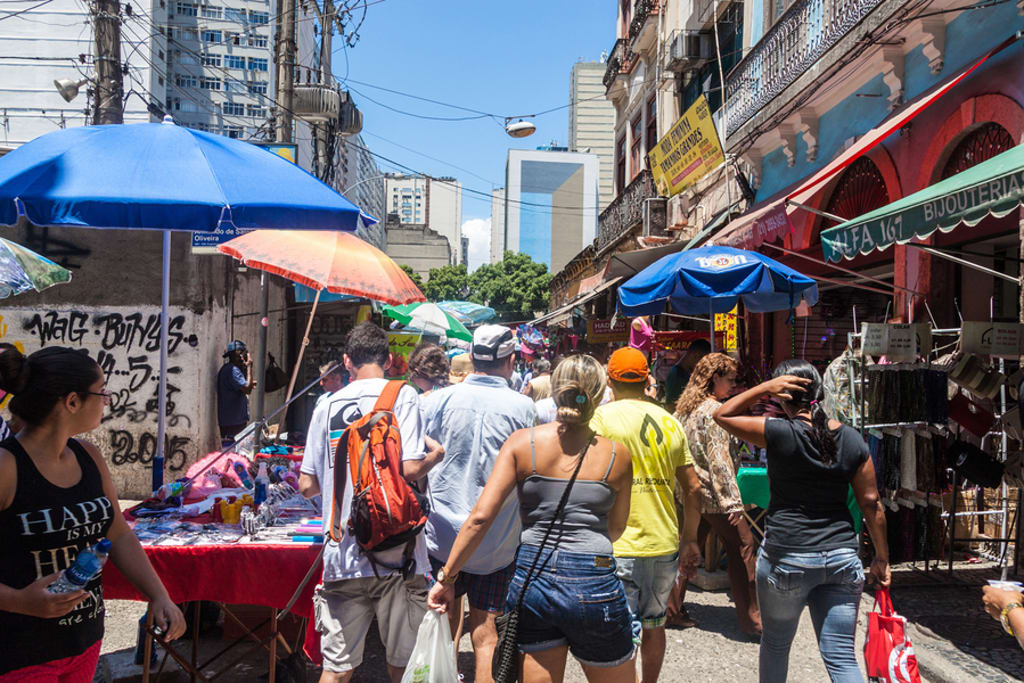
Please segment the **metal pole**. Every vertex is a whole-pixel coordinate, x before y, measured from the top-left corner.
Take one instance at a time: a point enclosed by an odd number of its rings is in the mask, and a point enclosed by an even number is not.
[[[715,314],[713,309],[714,307],[714,298],[709,298],[710,335],[710,341],[711,351],[715,353]]]
[[[323,290],[317,290],[305,331],[297,356],[288,387],[285,405],[286,407],[291,401],[292,393],[301,365],[305,349],[309,342],[309,336],[313,320],[315,316],[320,296]],[[278,434],[274,441],[279,440],[282,429],[285,425],[285,421],[287,413],[287,409],[282,411],[278,424]]]
[[[171,249],[171,232],[166,230],[163,233],[162,258],[162,280],[160,336],[160,368],[158,390],[158,424],[156,450],[153,460],[152,479],[152,488],[154,492],[163,485],[163,475],[166,435],[166,415],[168,360],[169,316],[170,267]]]
[[[265,373],[268,338],[269,294],[268,277],[266,272],[261,272],[260,281],[260,313],[259,326],[257,332],[257,353],[254,365],[255,375],[257,381],[254,407],[255,421],[259,421],[263,418],[265,411]]]

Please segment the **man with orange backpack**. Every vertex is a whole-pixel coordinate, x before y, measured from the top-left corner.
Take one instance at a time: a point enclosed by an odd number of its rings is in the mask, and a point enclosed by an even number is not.
[[[314,598],[324,660],[321,682],[347,682],[362,660],[365,640],[375,615],[386,652],[388,676],[395,683],[399,683],[414,646],[418,628],[426,609],[426,574],[430,570],[423,530],[429,509],[415,485],[441,457],[441,451],[426,453],[417,392],[409,385],[384,379],[389,355],[387,335],[380,327],[365,321],[348,334],[343,361],[353,381],[318,404],[311,420],[301,471],[300,489],[307,498],[322,494],[324,518],[323,580]],[[384,509],[391,513],[385,516],[377,513]]]

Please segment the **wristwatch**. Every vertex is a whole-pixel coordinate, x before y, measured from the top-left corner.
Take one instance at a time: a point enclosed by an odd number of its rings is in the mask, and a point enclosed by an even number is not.
[[[1020,602],[1011,602],[1002,609],[1000,615],[1000,621],[1003,629],[1008,635],[1015,636],[1009,622],[1009,613],[1014,609],[1023,607]]]
[[[439,570],[436,578],[438,583],[439,583],[446,587],[454,585],[458,577],[458,572],[450,575],[449,574],[443,565]]]

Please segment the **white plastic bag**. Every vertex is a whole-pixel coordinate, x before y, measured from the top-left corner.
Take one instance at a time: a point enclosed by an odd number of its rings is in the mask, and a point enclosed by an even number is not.
[[[454,651],[454,646],[449,624],[448,617],[428,608],[419,628],[416,643],[402,678],[402,683],[458,683],[459,677]]]

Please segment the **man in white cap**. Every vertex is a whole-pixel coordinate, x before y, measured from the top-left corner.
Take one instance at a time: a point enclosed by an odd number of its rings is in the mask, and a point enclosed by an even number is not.
[[[450,575],[444,568],[456,536],[482,492],[503,444],[514,431],[534,425],[536,417],[534,402],[509,388],[515,356],[516,341],[512,329],[499,325],[484,325],[476,329],[471,350],[474,372],[459,384],[434,391],[422,403],[425,434],[443,445],[445,456],[428,474],[431,510],[426,529],[427,548],[436,581],[455,586],[457,598],[468,594],[470,609],[468,625],[476,657],[476,681],[491,682],[491,661],[497,640],[495,618],[503,609],[508,587],[514,572],[514,561],[521,531],[517,495],[510,495],[483,542],[458,575]],[[452,610],[453,621],[458,622],[458,610]]]

